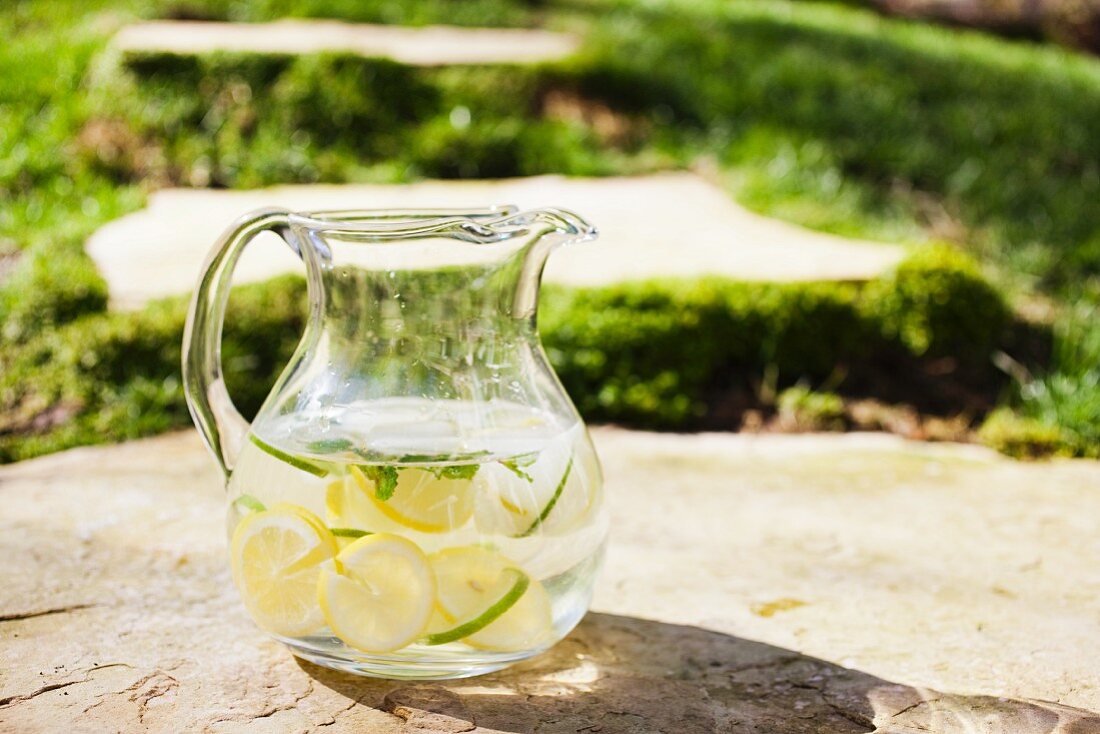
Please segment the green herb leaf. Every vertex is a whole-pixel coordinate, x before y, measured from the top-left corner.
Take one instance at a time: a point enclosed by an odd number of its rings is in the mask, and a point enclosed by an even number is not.
[[[511,461],[521,467],[528,467],[534,464],[538,460],[539,456],[536,452],[522,454],[512,457]]]
[[[372,465],[363,465],[359,467],[365,476],[372,480],[375,484],[375,495],[378,500],[387,501],[392,497],[396,489],[398,477],[398,470],[395,466]]]
[[[445,464],[459,458],[452,454],[404,454],[397,461],[403,464]],[[480,450],[475,452],[462,452],[461,458],[466,459],[490,455],[491,452],[484,450]]]
[[[529,466],[535,462],[533,460],[526,463],[520,464],[521,457],[517,457],[509,460],[503,460],[498,463],[511,471],[520,478],[525,480],[529,483],[533,483],[534,479],[531,475],[524,471],[520,466]]]
[[[476,475],[480,467],[477,463],[467,465],[456,465],[441,467],[435,467],[427,469],[438,479],[469,480]]]
[[[398,462],[404,464],[438,463],[446,461],[449,457],[445,455],[435,454],[406,454],[398,457]]]
[[[322,439],[310,442],[306,447],[309,451],[316,453],[333,453],[350,449],[353,445],[351,441],[345,438],[335,438],[333,439]]]

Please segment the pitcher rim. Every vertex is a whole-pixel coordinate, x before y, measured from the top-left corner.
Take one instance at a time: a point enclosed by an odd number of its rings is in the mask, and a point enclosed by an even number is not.
[[[521,210],[516,205],[505,204],[485,207],[445,208],[362,208],[287,212],[290,225],[316,232],[365,236],[384,239],[436,236],[453,238],[475,243],[498,242],[526,234],[535,223],[544,223],[575,242],[593,239],[599,234],[597,228],[573,211],[555,206]]]

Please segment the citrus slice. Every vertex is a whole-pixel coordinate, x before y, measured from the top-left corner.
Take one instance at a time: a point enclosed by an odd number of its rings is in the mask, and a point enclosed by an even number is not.
[[[370,482],[365,477],[361,480],[350,476],[332,481],[327,486],[325,496],[326,517],[331,527],[354,528],[375,532],[400,530],[400,526],[394,523],[377,509],[376,505],[369,498]],[[368,488],[364,490],[364,481]]]
[[[379,499],[374,481],[367,477],[359,467],[350,466],[349,474],[376,510],[398,525],[425,533],[439,533],[455,529],[465,524],[473,513],[473,496],[469,479],[461,478],[437,477],[431,471],[409,467],[398,470],[396,486],[388,499]]]
[[[328,469],[316,463],[289,454],[259,438],[255,433],[249,433],[249,440],[260,449],[271,456],[302,471],[306,472],[318,477],[323,477],[330,473]]]
[[[317,588],[317,594],[324,617],[335,635],[352,647],[365,652],[388,652],[406,646],[422,635],[433,612],[435,582],[427,558],[413,542],[396,535],[380,533],[358,539],[343,549],[321,573]]]
[[[478,614],[461,622],[457,622],[448,629],[430,632],[425,639],[427,645],[438,645],[453,642],[470,636],[480,631],[500,617],[515,605],[524,594],[530,585],[530,578],[521,570],[514,568],[507,568],[499,575],[496,592],[497,600]]]
[[[598,483],[598,474],[592,474],[584,452],[574,456],[562,447],[556,446],[542,454],[534,463],[524,466],[513,466],[505,462],[496,462],[485,467],[473,481],[475,488],[475,520],[478,530],[484,533],[519,538],[535,535],[561,534],[570,530],[585,513],[591,503],[593,487]]]
[[[371,532],[353,528],[333,527],[329,530],[336,538],[344,538],[357,539],[372,534]]]
[[[461,639],[472,646],[496,651],[512,651],[534,648],[549,641],[552,631],[552,620],[549,598],[541,584],[530,577],[500,554],[479,545],[448,549],[432,555],[430,559],[437,583],[437,603],[442,617],[455,623],[451,629],[436,631],[434,636],[449,635],[459,628],[465,628]]]
[[[337,551],[336,541],[319,519],[305,509],[286,504],[277,504],[271,508],[249,514],[236,527],[231,542],[231,560],[233,576],[248,610],[259,626],[274,633],[287,636],[298,636],[313,633],[324,624],[316,599],[316,586],[321,563],[333,557]]]
[[[249,494],[241,494],[231,503],[236,507],[249,511],[263,511],[267,509],[265,505],[257,498]]]
[[[446,631],[456,626],[456,620],[440,608],[437,600],[435,604],[427,626],[424,633],[425,637]]]
[[[557,504],[560,498],[572,471],[573,461],[571,457],[566,466],[562,477],[557,484],[553,493],[549,499],[532,521],[530,525],[520,533],[517,537],[526,537],[532,535],[546,520]]]

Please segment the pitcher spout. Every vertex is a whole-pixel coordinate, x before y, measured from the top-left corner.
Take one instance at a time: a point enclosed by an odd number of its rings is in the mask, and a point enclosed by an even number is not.
[[[537,310],[539,289],[543,270],[550,255],[560,246],[577,244],[594,240],[599,236],[596,227],[572,211],[560,208],[544,208],[519,213],[513,218],[525,222],[533,231],[529,235],[530,243],[525,256],[517,288],[513,311],[522,318],[532,318]]]

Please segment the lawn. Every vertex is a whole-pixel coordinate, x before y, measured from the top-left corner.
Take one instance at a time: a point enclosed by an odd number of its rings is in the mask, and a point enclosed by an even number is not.
[[[847,5],[769,0],[726,2],[386,2],[98,0],[74,6],[60,0],[20,0],[0,17],[7,43],[0,51],[0,338],[5,376],[0,384],[0,440],[9,459],[96,440],[141,435],[187,422],[170,356],[178,347],[178,303],[123,317],[106,315],[106,288],[83,253],[82,241],[102,223],[140,206],[147,190],[166,185],[251,187],[284,182],[407,181],[425,177],[494,177],[553,172],[593,176],[695,166],[722,180],[737,199],[759,211],[827,231],[908,242],[921,248],[944,240],[980,259],[983,268],[959,267],[995,287],[1017,312],[1004,330],[991,323],[979,356],[945,355],[980,368],[951,384],[979,381],[984,398],[968,418],[977,422],[1000,400],[985,439],[1017,454],[1040,449],[1088,456],[1100,445],[1100,358],[1096,322],[1100,282],[1100,62],[1071,52],[885,18]],[[151,54],[118,57],[104,50],[112,31],[138,16],[250,20],[317,14],[363,21],[548,26],[583,34],[583,51],[566,62],[519,68],[422,69],[348,56],[212,55],[198,58]],[[617,360],[603,372],[559,349],[555,365],[577,380],[578,401],[591,417],[673,428],[712,409],[721,374],[737,370],[745,381],[776,373],[779,385],[827,386],[852,396],[919,402],[872,378],[898,366],[882,350],[825,352],[826,370],[811,359],[781,365],[765,332],[749,345],[750,359],[716,358],[698,378],[678,365]],[[895,312],[873,323],[894,354],[932,360],[936,341],[953,344],[951,319],[915,326],[933,280],[906,291],[896,277],[874,302]],[[282,284],[244,294],[243,316],[281,336],[271,345],[242,345],[258,393],[277,371],[298,316]],[[148,360],[128,356],[100,372],[81,360],[116,349],[120,329],[146,344]],[[581,293],[555,296],[576,305],[562,326],[622,295]],[[644,338],[631,325],[647,322],[636,302],[617,329],[625,343]],[[820,336],[808,330],[800,352],[816,354]],[[249,310],[247,301],[267,298],[287,308]],[[880,366],[862,377],[850,367],[863,359]],[[549,345],[576,334],[547,329]],[[469,124],[454,124],[456,108],[469,110]],[[1052,324],[1053,344],[1044,348],[1044,324]],[[660,338],[688,339],[684,329]],[[802,291],[778,289],[797,302]]]

